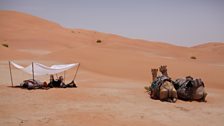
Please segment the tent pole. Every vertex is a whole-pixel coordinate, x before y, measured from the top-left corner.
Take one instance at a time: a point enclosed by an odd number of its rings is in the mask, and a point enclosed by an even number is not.
[[[73,80],[74,81],[76,77],[80,64],[80,62],[78,66],[75,74]]]
[[[32,61],[32,70],[33,80],[34,82],[34,66]]]
[[[9,60],[9,66],[10,72],[11,82],[13,88],[13,81],[11,69],[11,62]]]
[[[65,82],[65,70],[64,72],[64,84]]]

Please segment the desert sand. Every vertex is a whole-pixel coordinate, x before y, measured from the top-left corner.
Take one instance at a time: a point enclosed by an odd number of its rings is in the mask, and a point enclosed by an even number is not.
[[[94,125],[101,126],[112,126],[116,125],[129,126],[143,125],[186,126],[192,125],[203,126],[208,125],[223,126],[224,122],[224,77],[224,43],[220,42],[215,42],[188,47],[177,46],[161,42],[147,41],[127,38],[117,35],[81,29],[73,29],[65,28],[56,23],[30,15],[13,11],[0,11],[0,115],[0,125],[15,126],[15,125],[28,126],[47,126],[52,125],[59,126],[63,125],[70,126],[90,126]],[[8,61],[10,60],[25,66],[33,62],[38,62],[47,65],[72,63],[79,62],[81,65],[76,80],[78,88],[62,89],[36,90],[28,90],[17,88],[12,88],[10,79]],[[144,87],[149,86],[152,80],[150,68],[156,68],[161,65],[167,65],[169,76],[175,79],[190,75],[194,77],[201,78],[205,83],[208,94],[206,103],[193,101],[189,102],[179,100],[175,103],[162,102],[158,100],[152,100],[145,91]],[[17,85],[24,80],[32,78],[32,76],[12,68],[12,72],[14,85]],[[75,69],[66,71],[66,82],[70,82],[73,77]],[[49,81],[49,76],[35,77],[42,81]],[[1,46],[6,43],[9,47]],[[197,59],[190,59],[193,55]],[[101,43],[97,43],[96,40],[101,40]]]

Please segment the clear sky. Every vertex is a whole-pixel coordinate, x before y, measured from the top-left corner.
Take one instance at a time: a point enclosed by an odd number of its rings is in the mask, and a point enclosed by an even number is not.
[[[178,45],[189,46],[207,42],[215,41],[224,42],[224,0],[0,0],[0,10],[14,10],[31,14],[31,15],[38,16],[57,23],[65,27],[74,28],[80,28],[121,35],[127,37],[140,39],[162,41]]]

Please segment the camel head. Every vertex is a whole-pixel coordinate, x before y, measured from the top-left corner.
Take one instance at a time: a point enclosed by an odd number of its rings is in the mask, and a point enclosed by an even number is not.
[[[163,66],[160,66],[159,70],[162,74],[163,75],[168,77],[167,68],[167,66],[165,65],[161,65]]]
[[[154,81],[156,79],[158,71],[158,69],[151,69],[152,75],[152,80]]]

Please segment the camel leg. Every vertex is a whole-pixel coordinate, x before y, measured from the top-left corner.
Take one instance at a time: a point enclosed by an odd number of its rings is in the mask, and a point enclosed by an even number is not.
[[[168,96],[168,92],[167,89],[161,89],[160,92],[160,100],[162,101],[166,101]]]
[[[203,101],[203,98],[204,100],[207,95],[207,93],[205,91],[203,86],[201,86],[197,88],[193,96],[194,101],[195,100],[198,100]]]
[[[202,101],[204,102],[208,102],[206,100],[207,92],[204,91]]]
[[[168,82],[164,82],[160,88],[160,96],[159,96],[161,101],[167,101],[169,96],[167,95],[169,95],[169,91],[167,90],[169,90],[168,86]]]
[[[173,87],[171,91],[172,93],[172,102],[174,102],[174,104],[177,100],[177,92],[175,88]]]

